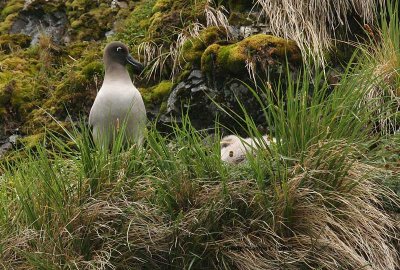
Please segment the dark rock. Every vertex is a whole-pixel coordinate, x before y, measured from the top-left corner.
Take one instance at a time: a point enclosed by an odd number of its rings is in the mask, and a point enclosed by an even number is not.
[[[194,93],[200,91],[205,91],[209,88],[203,84],[196,86],[191,88],[191,92]]]
[[[16,20],[14,21],[10,31],[11,34],[21,33],[32,37],[31,45],[37,44],[41,34],[44,34],[52,38],[53,41],[58,44],[64,44],[69,38],[65,35],[66,33],[67,25],[68,21],[66,13],[61,11],[57,11],[52,13],[46,13],[40,9],[34,9],[32,10],[25,10],[20,12]]]
[[[13,144],[11,142],[7,142],[3,144],[0,147],[0,157],[4,156],[5,153],[9,151],[13,148]]]
[[[0,141],[0,157],[4,156],[6,153],[14,148],[17,142],[17,140],[20,136],[15,134],[5,139],[1,140]]]
[[[17,135],[11,135],[8,139],[10,143],[12,143],[14,146],[17,142],[17,139],[21,136]]]
[[[194,85],[197,85],[202,83],[205,81],[202,79],[192,79],[191,83]]]
[[[190,74],[188,78],[188,80],[190,80],[194,78],[200,79],[205,77],[203,75],[201,71],[202,70],[193,70]]]
[[[167,112],[159,117],[158,121],[163,124],[167,124],[173,119],[179,121],[183,114],[188,113],[194,127],[198,129],[210,129],[214,128],[216,118],[226,128],[235,130],[240,133],[242,131],[239,124],[232,119],[231,115],[237,114],[243,116],[243,112],[241,108],[240,103],[245,107],[247,112],[252,116],[256,123],[261,127],[265,126],[263,113],[257,100],[245,85],[227,75],[225,82],[212,87],[203,79],[203,75],[200,70],[193,70],[188,78],[184,81],[180,83],[172,90],[167,102]]]

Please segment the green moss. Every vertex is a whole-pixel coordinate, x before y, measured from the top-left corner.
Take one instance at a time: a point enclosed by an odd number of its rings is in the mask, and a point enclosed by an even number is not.
[[[162,81],[154,88],[153,92],[156,98],[162,98],[168,95],[170,92],[172,88],[173,84],[171,81]]]
[[[0,109],[3,118],[24,123],[21,127],[22,132],[28,134],[35,134],[43,132],[46,127],[55,130],[59,129],[58,125],[49,115],[53,116],[61,122],[70,114],[75,116],[83,113],[86,114],[93,101],[96,91],[100,86],[103,72],[101,44],[96,42],[83,42],[73,43],[67,47],[59,47],[51,43],[51,39],[41,38],[38,45],[14,52],[11,57],[0,57]]]
[[[75,0],[71,1],[67,1],[66,4],[67,7],[73,10],[81,10],[81,11],[85,10],[85,9],[90,7],[93,1],[89,0]]]
[[[201,61],[202,72],[209,73],[215,71],[222,74],[228,72],[234,75],[239,76],[247,74],[246,61],[250,61],[263,66],[276,66],[281,64],[288,60],[290,64],[301,64],[301,54],[299,49],[293,41],[287,40],[274,36],[262,34],[258,34],[247,38],[235,44],[222,46],[216,44],[209,46],[202,56]]]
[[[65,10],[65,1],[63,0],[50,0],[52,1],[46,0],[33,0],[35,1],[30,1],[30,4],[26,5],[25,9],[24,10],[35,13],[39,10],[43,10],[43,12],[47,14],[57,12],[55,11]]]
[[[86,41],[81,41],[83,42],[75,42],[70,45],[65,49],[66,53],[74,59],[80,58],[92,45],[90,42]],[[94,46],[97,48],[98,48],[98,46]]]
[[[217,44],[212,44],[205,50],[201,58],[201,61],[202,71],[206,73],[212,73],[214,68],[214,63],[218,55],[221,46]]]
[[[178,77],[177,82],[180,82],[188,78],[191,72],[191,68],[192,68],[190,64],[187,64],[184,68],[182,72],[180,73]]]
[[[23,145],[25,149],[31,149],[37,146],[43,142],[45,138],[45,133],[44,132],[40,133],[23,137],[17,141],[21,144]]]
[[[144,88],[140,89],[140,91],[142,95],[145,102],[145,103],[150,104],[159,103],[168,96],[171,91],[174,84],[170,81],[163,81],[161,82],[155,86],[148,88]]]
[[[216,27],[210,27],[203,30],[198,37],[190,39],[183,44],[181,55],[182,59],[183,60],[198,66],[200,66],[201,58],[205,49],[210,45],[216,42],[226,39],[226,34],[220,29]]]
[[[10,78],[6,80],[4,74],[0,75],[0,108],[4,108],[6,105],[10,104],[11,97],[12,95],[12,91],[15,87],[15,81]]]
[[[161,114],[166,112],[168,108],[168,104],[167,100],[164,100],[161,104],[159,109],[159,113]]]
[[[73,52],[75,60],[70,59],[53,75],[50,83],[53,88],[47,89],[47,95],[45,100],[41,102],[41,106],[46,112],[63,121],[69,115],[79,115],[87,112],[93,102],[97,90],[100,86],[101,82],[101,76],[103,73],[103,66],[101,60],[102,55],[101,44],[93,42],[89,44],[84,42],[73,45],[66,50]],[[30,121],[24,127],[27,132],[34,133],[42,130],[45,126],[53,130],[59,128],[52,125],[54,120],[50,118],[40,110],[33,110],[27,117]]]
[[[5,107],[12,108],[13,113],[17,113],[17,117],[22,120],[26,115],[28,110],[32,108],[32,102],[37,97],[35,94],[33,85],[34,83],[29,75],[26,75],[30,73],[16,72],[12,73],[8,72],[2,74],[0,78],[0,107],[4,109]]]
[[[118,13],[121,17],[123,13],[119,13],[119,8],[111,8],[110,1],[98,1],[76,0],[67,0],[65,3],[66,13],[71,26],[68,30],[69,35],[74,41],[91,40],[98,40],[103,39],[106,32],[113,29],[116,16]]]
[[[29,47],[31,41],[31,37],[28,36],[23,34],[2,34],[4,35],[0,35],[0,50],[2,50],[7,53],[11,53],[10,52],[21,48],[25,48]]]
[[[120,27],[120,29],[116,29],[120,32],[116,36],[116,38],[128,44],[131,48],[135,45],[139,44],[141,40],[145,38],[147,34],[147,30],[150,24],[150,19],[153,13],[152,9],[156,1],[154,0],[145,0],[147,1],[141,0],[137,5],[125,21]]]
[[[83,67],[82,72],[81,72],[84,77],[88,79],[90,79],[94,77],[95,76],[100,76],[104,73],[104,69],[103,64],[101,61],[95,61],[93,62],[92,62]]]
[[[8,33],[9,31],[10,30],[15,18],[19,16],[18,15],[17,13],[14,13],[9,15],[1,22],[0,23],[0,33]]]
[[[9,57],[1,61],[0,64],[2,71],[0,74],[0,98],[2,101],[0,107],[11,106],[14,112],[18,113],[19,116],[24,117],[26,112],[32,104],[32,102],[37,97],[35,91],[35,81],[32,75],[37,72],[35,62],[36,61],[23,58],[16,56]]]
[[[71,28],[75,29],[79,28],[82,24],[82,21],[80,20],[76,20],[72,21],[70,25],[71,27]]]
[[[173,4],[174,1],[168,0],[157,0],[152,9],[153,14],[154,13],[159,12],[164,12],[171,8]]]
[[[0,15],[3,19],[4,18],[11,14],[16,13],[23,9],[24,5],[24,1],[22,0],[18,0],[16,1],[9,1],[9,2],[1,12]]]
[[[239,12],[231,12],[229,17],[228,20],[229,24],[233,25],[248,26],[253,24],[254,20],[256,20],[256,18],[249,17],[249,15],[245,13]]]

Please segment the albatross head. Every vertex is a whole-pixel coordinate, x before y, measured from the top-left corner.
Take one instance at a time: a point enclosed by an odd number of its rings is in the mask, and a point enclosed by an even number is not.
[[[107,45],[104,51],[103,60],[105,64],[106,67],[115,64],[119,64],[123,66],[124,66],[128,63],[132,65],[134,70],[136,73],[140,73],[144,70],[144,66],[130,55],[128,48],[126,45],[118,41],[114,41],[116,42],[112,42]]]

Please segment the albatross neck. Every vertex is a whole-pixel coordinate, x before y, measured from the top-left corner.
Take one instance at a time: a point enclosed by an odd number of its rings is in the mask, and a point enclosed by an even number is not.
[[[118,63],[109,63],[106,65],[104,81],[105,81],[126,80],[130,82],[131,82],[131,79],[127,70],[124,65],[122,65]]]

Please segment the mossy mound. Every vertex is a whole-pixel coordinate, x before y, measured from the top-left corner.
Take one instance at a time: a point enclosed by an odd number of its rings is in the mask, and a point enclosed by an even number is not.
[[[204,9],[207,2],[206,0],[191,1],[183,0],[159,0],[155,2],[152,11],[153,11],[153,15],[151,19],[151,23],[149,28],[150,38],[165,38],[178,33],[182,29],[186,26],[199,21],[204,23]]]
[[[103,71],[103,65],[101,61],[102,52],[100,43],[89,42],[75,43],[68,47],[60,47],[54,44],[50,38],[42,37],[36,46],[26,49],[19,49],[10,56],[0,54],[0,64],[1,68],[0,79],[0,111],[1,125],[5,126],[10,122],[17,122],[24,123],[19,127],[24,134],[37,134],[43,132],[46,127],[55,130],[61,129],[54,118],[63,123],[68,116],[76,117],[81,114],[85,114],[93,101],[96,90],[100,88]]]
[[[111,0],[105,1],[93,1],[73,0],[69,0],[65,2],[70,27],[68,31],[73,40],[98,40],[104,38],[104,33],[114,28],[113,27],[114,19],[118,12],[118,8],[111,8]]]
[[[206,48],[212,44],[218,42],[226,40],[226,32],[221,29],[217,27],[208,27],[200,32],[200,36],[187,40],[183,45],[181,55],[182,60],[198,66],[200,66],[202,56]]]
[[[148,104],[153,104],[162,102],[168,96],[171,91],[174,84],[172,81],[171,81],[166,80],[162,81],[158,84],[152,87],[146,88],[141,88],[140,91],[142,95],[144,102]]]
[[[103,65],[101,60],[102,56],[101,43],[88,43],[84,42],[83,45],[86,45],[85,49],[80,52],[79,60],[73,59],[67,60],[65,57],[63,66],[58,69],[53,76],[51,83],[48,87],[47,97],[42,102],[41,109],[32,111],[26,118],[28,120],[24,126],[26,134],[39,131],[49,124],[56,127],[58,125],[51,116],[55,116],[62,122],[70,117],[76,117],[86,113],[92,104],[95,97],[96,91],[100,88],[104,71]],[[74,51],[82,49],[82,44],[75,44],[71,50]],[[90,44],[90,48],[86,47]]]
[[[134,9],[129,15],[125,22],[121,24],[117,28],[118,33],[116,38],[128,43],[131,47],[135,47],[142,42],[146,41],[150,41],[158,45],[163,45],[167,49],[169,46],[177,37],[185,27],[193,23],[198,22],[205,23],[204,10],[207,0],[190,1],[184,0],[151,0],[143,1],[138,2]]]
[[[214,44],[208,47],[202,55],[201,60],[201,68],[204,73],[211,73],[224,74],[228,73],[235,76],[242,77],[243,74],[247,74],[247,70],[246,66],[251,63],[264,69],[265,70],[270,67],[281,66],[287,62],[290,65],[300,65],[302,60],[301,53],[295,42],[266,34],[260,34],[251,36],[241,41],[231,45],[222,45]]]
[[[168,0],[141,0],[136,4],[134,9],[123,23],[119,23],[116,28],[117,34],[111,39],[123,41],[128,44],[134,54],[138,51],[137,55],[140,60],[146,63],[148,67],[144,72],[149,80],[143,83],[146,88],[157,84],[163,80],[169,80],[179,75],[181,71],[177,66],[184,63],[179,63],[180,40],[186,39],[196,25],[204,25],[206,22],[204,11],[207,4],[207,0],[199,0],[195,1],[181,0],[176,1]]]
[[[22,120],[28,111],[32,110],[34,106],[33,102],[38,96],[37,87],[36,89],[37,82],[35,78],[39,77],[38,58],[32,57],[33,58],[26,57],[26,54],[20,52],[15,54],[12,56],[4,57],[0,58],[0,65],[1,69],[0,76],[0,125],[6,125],[8,121],[18,121]]]

